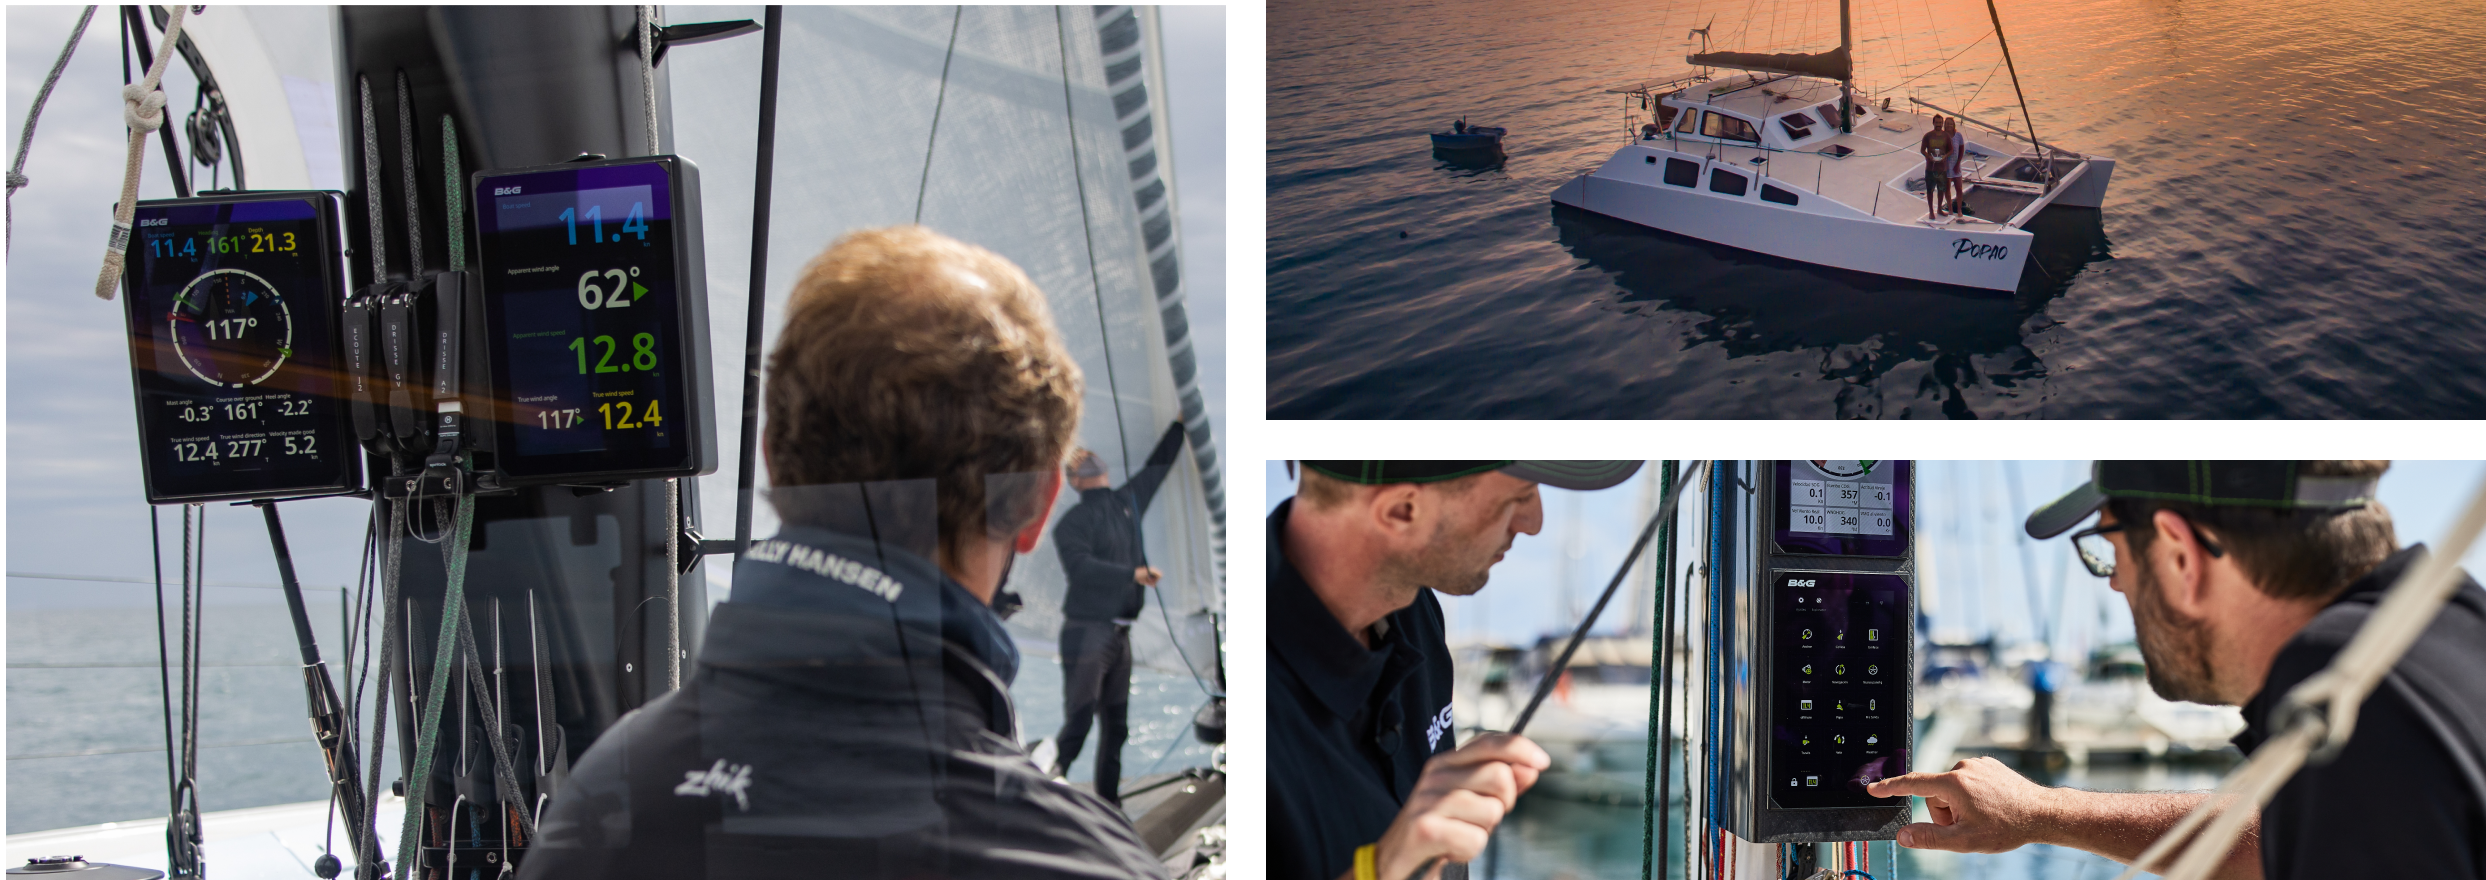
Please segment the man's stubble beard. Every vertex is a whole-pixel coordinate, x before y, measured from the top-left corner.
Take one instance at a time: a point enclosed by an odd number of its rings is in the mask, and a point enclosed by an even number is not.
[[[1455,517],[1444,517],[1437,525],[1425,546],[1411,557],[1395,561],[1391,566],[1395,580],[1412,588],[1423,587],[1451,595],[1464,596],[1479,592],[1486,583],[1497,556],[1506,551],[1515,536],[1506,532],[1497,543],[1476,534],[1477,525],[1460,521]]]
[[[2136,635],[2146,667],[2148,683],[2159,696],[2169,700],[2218,705],[2223,703],[2216,690],[2215,673],[2210,661],[2209,631],[2206,620],[2186,619],[2166,605],[2158,582],[2149,566],[2135,566],[2135,585],[2130,604],[2135,618]]]

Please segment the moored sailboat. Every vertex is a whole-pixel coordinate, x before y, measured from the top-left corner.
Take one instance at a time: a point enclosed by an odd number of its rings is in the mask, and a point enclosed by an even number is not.
[[[2116,165],[2112,158],[2062,149],[2039,139],[1910,97],[1906,108],[1857,100],[1847,3],[1841,2],[1841,46],[1816,54],[1703,51],[1686,58],[1698,71],[1609,90],[1652,114],[1633,128],[1635,139],[1593,170],[1574,176],[1551,194],[1556,203],[1707,241],[1817,265],[1949,285],[1996,290],[2016,289],[2034,237],[2027,224],[2049,206],[2100,208]],[[1918,150],[1938,115],[1964,122],[1960,206],[1937,211],[1927,203],[1928,163]]]

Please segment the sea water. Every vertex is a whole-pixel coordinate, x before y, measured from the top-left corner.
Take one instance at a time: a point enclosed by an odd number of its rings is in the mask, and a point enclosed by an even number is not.
[[[1709,25],[1717,50],[1822,51],[1838,45],[1838,4],[1829,0],[1274,0],[1267,15],[1267,413],[1273,418],[2039,417],[2474,418],[2486,414],[2486,137],[2486,4],[2476,0],[2399,4],[2322,0],[1998,2],[2029,115],[2023,118],[1984,3],[1973,0],[1853,0],[1859,84],[1905,105],[1909,95],[2120,161],[2102,210],[2052,209],[2017,293],[1981,293],[1827,270],[1707,244],[1552,205],[1550,193],[1627,143],[1623,97],[1603,90],[1687,70],[1688,30]],[[1460,118],[1511,129],[1499,165],[1435,156],[1426,135]]]
[[[158,666],[153,607],[13,609],[8,615],[7,832],[11,834],[112,821],[159,820],[168,813],[163,685]],[[281,603],[209,604],[199,618],[203,641],[198,724],[198,796],[202,811],[214,811],[325,799],[327,788],[321,756],[311,740],[299,655],[289,617]],[[1205,699],[1201,687],[1187,673],[1134,669],[1129,741],[1123,752],[1124,779],[1205,764],[1211,751],[1192,734],[1192,716]],[[1048,645],[1030,644],[1012,690],[1027,739],[1054,736],[1063,718],[1061,670]],[[342,654],[340,604],[332,598],[306,604],[333,673]],[[1090,781],[1099,735],[1093,730],[1069,778]],[[382,779],[399,778],[394,723]],[[178,653],[180,609],[171,608],[168,632]],[[127,593],[127,585],[96,585],[96,589]]]

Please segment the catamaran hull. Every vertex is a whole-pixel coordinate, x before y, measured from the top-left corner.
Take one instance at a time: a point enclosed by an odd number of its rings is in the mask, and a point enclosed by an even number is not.
[[[1646,165],[1648,180],[1631,179],[1615,172],[1638,173],[1643,166],[1637,162],[1610,162],[1607,167],[1565,182],[1551,197],[1557,203],[1668,232],[1795,261],[1905,279],[1999,291],[2016,291],[2034,236],[2025,230],[1994,226],[1944,227],[1886,222],[1855,211],[1852,218],[1783,207],[1753,198],[1714,194],[1704,189],[1667,185],[1656,179],[1658,165]]]

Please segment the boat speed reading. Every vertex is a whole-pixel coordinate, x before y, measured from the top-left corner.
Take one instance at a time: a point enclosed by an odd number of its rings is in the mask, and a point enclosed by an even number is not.
[[[499,468],[515,481],[683,475],[714,469],[706,356],[705,296],[699,273],[696,168],[675,157],[570,164],[478,174],[475,183],[482,242],[480,265],[495,401]]]
[[[350,491],[360,487],[360,461],[352,452],[340,403],[336,335],[340,280],[333,195],[293,191],[140,202],[125,283],[125,306],[149,500],[156,503],[232,498],[271,498]]]

